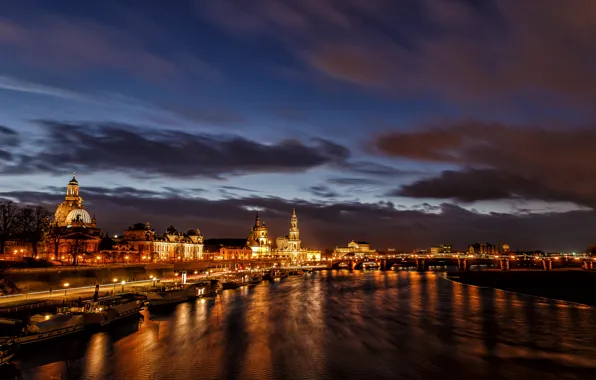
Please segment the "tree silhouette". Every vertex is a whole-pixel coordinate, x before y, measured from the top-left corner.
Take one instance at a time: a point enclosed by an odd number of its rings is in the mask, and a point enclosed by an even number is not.
[[[16,230],[18,207],[14,202],[10,201],[6,201],[1,203],[0,204],[0,254],[5,253],[5,248],[6,244],[13,236]]]
[[[19,209],[16,216],[16,224],[17,236],[24,245],[30,244],[32,248],[32,253],[34,257],[37,256],[37,247],[39,242],[43,240],[45,234],[49,229],[51,213],[48,210],[40,206],[28,206]]]

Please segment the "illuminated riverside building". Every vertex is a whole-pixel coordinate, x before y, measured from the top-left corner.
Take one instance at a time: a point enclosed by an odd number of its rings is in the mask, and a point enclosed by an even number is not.
[[[106,255],[117,261],[134,262],[149,261],[198,260],[203,259],[203,238],[199,230],[190,230],[185,233],[178,232],[173,226],[170,226],[163,235],[156,234],[149,222],[144,223],[137,223],[129,227],[125,230],[122,238],[117,240],[111,249],[101,251],[101,253]]]
[[[203,258],[203,238],[199,230],[190,230],[185,233],[178,232],[173,226],[170,226],[163,235],[155,236],[153,244],[154,258],[159,261],[174,260],[199,260]]]
[[[489,243],[474,243],[476,244],[469,245],[468,248],[467,252],[470,254],[477,255],[493,255],[498,254],[498,251],[497,246],[493,245]]]
[[[430,248],[430,254],[433,255],[444,254],[448,254],[452,253],[452,245],[448,244],[441,244],[437,246],[435,246]]]
[[[254,225],[249,236],[247,240],[247,244],[252,251],[252,258],[258,258],[271,256],[271,241],[268,236],[268,229],[265,223],[260,220],[257,210]]]
[[[306,248],[302,248],[301,245],[300,235],[298,225],[298,221],[295,209],[293,209],[290,224],[289,234],[285,236],[276,238],[276,249],[273,251],[273,255],[277,257],[286,257],[290,259],[294,262],[301,261],[321,261],[321,251],[315,250],[310,250]]]
[[[67,186],[65,200],[59,204],[55,212],[53,221],[49,231],[45,239],[47,256],[51,259],[62,260],[72,260],[73,254],[79,258],[83,258],[83,256],[97,253],[101,237],[101,230],[97,228],[96,219],[90,215],[84,206],[82,197],[79,194],[79,184],[74,174]]]
[[[251,248],[247,244],[247,239],[243,238],[225,238],[221,239],[214,238],[204,240],[204,252],[203,257],[207,259],[222,260],[228,260],[251,259],[253,252]]]
[[[370,243],[363,241],[356,241],[352,240],[347,247],[336,247],[333,252],[333,258],[336,259],[341,258],[347,255],[352,256],[356,258],[362,258],[366,256],[372,256],[377,255],[377,251],[370,248]]]

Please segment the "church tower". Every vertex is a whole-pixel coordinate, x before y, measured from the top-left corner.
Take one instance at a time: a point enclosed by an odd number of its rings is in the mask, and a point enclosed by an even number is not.
[[[301,249],[300,245],[301,243],[299,236],[298,220],[295,209],[294,207],[291,219],[291,224],[288,237],[288,249],[293,251],[297,251]]]
[[[89,225],[95,222],[92,219],[84,209],[83,200],[79,193],[79,184],[74,173],[73,172],[73,177],[68,183],[66,190],[65,200],[57,207],[54,217],[54,221],[58,227],[66,226],[77,220],[80,217],[82,221]]]
[[[77,203],[82,204],[82,199],[79,195],[79,185],[74,172],[72,178],[69,182],[67,186],[65,201],[73,201]]]

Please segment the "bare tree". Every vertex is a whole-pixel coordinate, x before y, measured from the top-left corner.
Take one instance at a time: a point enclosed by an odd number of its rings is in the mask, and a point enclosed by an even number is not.
[[[17,235],[24,245],[30,244],[32,248],[32,255],[37,257],[37,245],[43,238],[49,227],[50,213],[48,210],[40,206],[28,206],[18,210],[16,223]]]
[[[59,249],[63,238],[63,234],[59,227],[58,227],[57,223],[50,224],[47,232],[46,237],[49,241],[51,241],[54,248],[55,259],[59,261]]]
[[[6,242],[12,238],[15,232],[16,226],[17,215],[19,208],[14,202],[10,201],[6,201],[1,203],[0,204],[0,254],[3,254],[5,251]]]

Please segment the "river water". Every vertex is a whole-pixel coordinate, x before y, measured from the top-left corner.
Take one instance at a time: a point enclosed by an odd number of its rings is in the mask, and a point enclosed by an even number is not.
[[[156,313],[145,311],[143,322],[125,321],[109,330],[27,350],[8,370],[17,373],[25,380],[74,379],[190,379],[541,379],[595,379],[596,373],[596,309],[459,284],[445,280],[440,272],[323,271],[223,292],[215,298],[180,304],[170,309]]]

